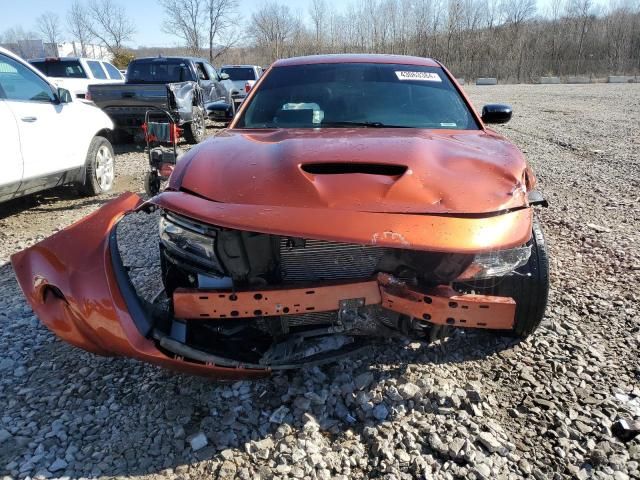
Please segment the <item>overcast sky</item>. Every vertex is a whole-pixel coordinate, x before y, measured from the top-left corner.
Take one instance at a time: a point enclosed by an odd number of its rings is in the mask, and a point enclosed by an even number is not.
[[[179,39],[161,32],[161,26],[164,13],[162,8],[156,0],[115,0],[124,6],[131,17],[136,22],[137,32],[131,46],[169,46],[178,45]],[[74,0],[0,0],[0,9],[2,13],[2,20],[0,24],[0,31],[15,26],[21,26],[26,30],[35,30],[35,18],[46,11],[55,11],[63,18]],[[240,10],[245,19],[250,17],[251,13],[267,2],[267,0],[239,0]],[[299,11],[305,19],[310,0],[279,0],[279,3],[288,5],[294,12]],[[338,0],[327,0],[328,5],[337,6],[344,2]]]

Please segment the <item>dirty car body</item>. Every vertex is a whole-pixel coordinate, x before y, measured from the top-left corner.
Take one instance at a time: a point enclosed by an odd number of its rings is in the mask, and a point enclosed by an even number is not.
[[[125,194],[78,223],[11,258],[21,286],[39,318],[62,339],[97,354],[128,356],[184,371],[227,378],[262,376],[274,370],[317,364],[357,354],[366,347],[394,336],[426,338],[449,327],[480,328],[526,336],[535,330],[543,316],[548,290],[547,261],[543,237],[533,215],[533,206],[543,203],[533,173],[516,147],[486,127],[484,121],[505,122],[511,111],[493,104],[478,115],[449,72],[440,63],[424,58],[396,56],[340,55],[295,58],[276,62],[251,92],[229,129],[191,150],[176,167],[166,191],[145,202],[133,194]],[[139,298],[122,264],[117,242],[117,223],[131,211],[160,211],[160,252],[164,292],[155,303]]]

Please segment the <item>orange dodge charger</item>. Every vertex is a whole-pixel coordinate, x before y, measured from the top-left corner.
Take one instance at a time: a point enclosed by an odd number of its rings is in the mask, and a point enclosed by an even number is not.
[[[179,160],[165,191],[145,202],[133,194],[125,194],[74,225],[11,258],[23,292],[42,322],[64,340],[97,354],[126,356],[189,372],[226,378],[259,377],[275,370],[318,364],[344,357],[392,335],[427,338],[447,327],[489,329],[522,337],[532,334],[543,318],[548,292],[548,261],[542,232],[533,215],[533,206],[546,204],[520,150],[485,125],[508,122],[513,112],[507,105],[486,105],[479,116],[451,74],[435,60],[404,56],[375,55],[333,55],[295,58],[275,62],[254,87],[227,130],[190,150]],[[165,299],[154,304],[139,298],[124,268],[117,244],[117,224],[128,212],[160,210],[160,252]]]

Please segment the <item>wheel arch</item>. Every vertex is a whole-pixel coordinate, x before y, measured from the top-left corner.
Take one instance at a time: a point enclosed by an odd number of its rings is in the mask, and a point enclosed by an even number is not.
[[[113,144],[114,129],[108,128],[102,128],[96,132],[92,138],[92,139],[97,136],[101,136],[106,138],[109,142]]]

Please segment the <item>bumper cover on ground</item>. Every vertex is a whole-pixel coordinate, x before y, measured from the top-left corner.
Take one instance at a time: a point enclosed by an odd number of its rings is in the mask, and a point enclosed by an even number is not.
[[[168,356],[159,350],[151,338],[152,321],[135,292],[120,260],[116,244],[115,227],[124,214],[137,208],[143,202],[137,195],[128,193],[121,196],[85,218],[28,249],[12,256],[12,264],[22,290],[37,316],[51,330],[62,339],[76,346],[100,355],[133,357],[146,362],[195,374],[209,375],[221,378],[258,377],[268,373],[268,369],[251,369],[222,367],[189,362]]]

